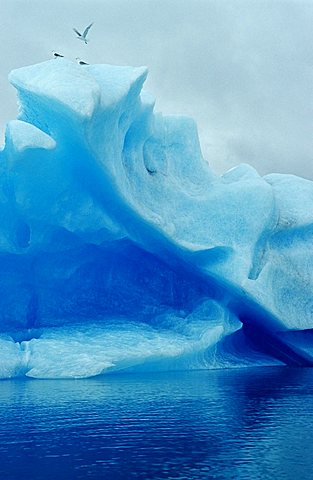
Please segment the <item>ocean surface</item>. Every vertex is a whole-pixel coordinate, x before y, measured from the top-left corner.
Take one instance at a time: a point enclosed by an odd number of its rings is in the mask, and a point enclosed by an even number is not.
[[[313,369],[296,369],[278,367],[144,374],[125,374],[106,376],[83,380],[5,380],[0,382],[0,480],[75,479],[140,479],[144,480],[163,479],[191,480],[206,479],[293,479],[313,479]]]

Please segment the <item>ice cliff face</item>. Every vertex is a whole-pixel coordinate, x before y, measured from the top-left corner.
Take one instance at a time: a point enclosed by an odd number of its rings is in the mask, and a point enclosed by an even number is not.
[[[0,319],[2,353],[0,376],[27,375],[41,377],[89,376],[113,370],[141,368],[189,368],[270,363],[311,364],[310,348],[313,342],[308,331],[313,328],[313,182],[289,175],[270,175],[263,178],[250,166],[242,164],[220,177],[215,176],[201,155],[196,126],[191,119],[178,116],[164,116],[154,113],[154,100],[141,89],[147,74],[146,69],[103,65],[80,66],[62,58],[13,71],[9,79],[17,90],[20,104],[19,119],[7,125],[5,149],[0,153],[1,178],[0,205],[1,224],[0,233]]]

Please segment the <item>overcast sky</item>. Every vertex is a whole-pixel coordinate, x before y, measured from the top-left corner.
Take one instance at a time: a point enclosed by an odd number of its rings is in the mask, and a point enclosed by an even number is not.
[[[73,59],[78,56],[91,63],[108,63],[120,65],[148,65],[150,73],[145,87],[157,98],[156,109],[165,113],[189,114],[198,124],[203,153],[215,172],[220,173],[241,162],[251,163],[262,174],[273,172],[292,173],[313,179],[313,1],[287,0],[254,1],[192,0],[0,0],[0,42],[1,48],[0,83],[0,132],[2,137],[6,121],[16,117],[16,101],[14,89],[8,85],[7,76],[11,69],[43,61],[52,57],[53,49]],[[90,32],[90,42],[87,46],[75,38],[72,28],[83,29],[92,20],[94,24]]]

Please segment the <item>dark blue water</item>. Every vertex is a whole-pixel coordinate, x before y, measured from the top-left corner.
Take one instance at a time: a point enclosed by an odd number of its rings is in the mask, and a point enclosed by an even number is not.
[[[313,369],[261,368],[161,374],[135,374],[110,376],[85,380],[52,381],[30,380],[8,380],[0,382],[0,479],[90,479],[194,479],[313,479]]]

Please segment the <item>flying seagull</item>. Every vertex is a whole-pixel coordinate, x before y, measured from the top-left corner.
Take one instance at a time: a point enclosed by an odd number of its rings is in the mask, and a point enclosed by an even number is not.
[[[89,30],[93,24],[92,22],[89,26],[87,26],[82,35],[77,29],[73,28],[74,32],[77,34],[77,38],[85,42],[85,44],[87,44],[89,40],[87,39],[87,35],[89,31]]]
[[[78,57],[76,57],[76,60],[79,65],[90,65],[88,63],[83,61]]]
[[[64,58],[64,56],[54,51],[52,52],[54,57],[55,58]]]

